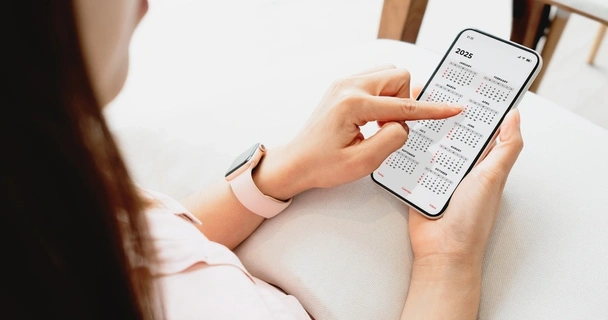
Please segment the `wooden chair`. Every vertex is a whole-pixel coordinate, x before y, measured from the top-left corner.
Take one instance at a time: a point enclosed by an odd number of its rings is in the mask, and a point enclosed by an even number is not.
[[[530,90],[536,92],[540,84],[571,13],[578,14],[597,21],[601,24],[600,30],[593,45],[588,61],[592,65],[607,30],[608,20],[608,0],[513,0],[513,20],[511,36],[511,40],[531,48],[535,48],[541,36],[547,36],[541,55],[544,61],[544,66]],[[428,0],[384,0],[378,37],[415,43],[417,38],[426,9]],[[549,22],[549,11],[551,5],[557,7],[555,18]],[[545,32],[547,25],[549,31]]]
[[[428,0],[384,0],[379,29],[378,34],[378,38],[399,40],[415,44],[426,9]]]
[[[608,27],[607,25],[602,24],[594,42],[592,49],[588,58],[588,63],[590,64],[594,64],[597,53],[601,45],[603,38],[604,38],[607,31]]]
[[[539,32],[547,37],[541,53],[544,61],[544,66],[531,87],[530,91],[536,92],[540,84],[557,46],[562,33],[572,12],[596,21],[601,24],[599,32],[593,45],[588,59],[588,63],[593,64],[598,51],[606,32],[606,27],[608,24],[608,1],[602,0],[526,0],[526,12],[525,17],[521,18],[517,22],[514,16],[514,22],[512,27],[511,40],[534,49],[538,40]],[[555,15],[549,26],[548,31],[544,31],[543,20],[543,12],[547,12],[548,6],[553,6],[557,9]],[[527,27],[522,31],[521,29],[522,24]]]

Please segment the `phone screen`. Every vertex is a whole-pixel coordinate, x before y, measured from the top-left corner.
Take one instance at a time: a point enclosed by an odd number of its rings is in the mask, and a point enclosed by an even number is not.
[[[418,98],[423,101],[446,102],[456,103],[466,107],[462,113],[450,119],[414,121],[407,122],[410,132],[405,145],[386,159],[380,167],[372,174],[372,178],[383,187],[409,204],[422,213],[432,217],[442,214],[458,184],[472,168],[488,144],[507,113],[514,105],[528,83],[532,81],[539,64],[539,57],[535,52],[472,29],[466,29],[458,36]]]

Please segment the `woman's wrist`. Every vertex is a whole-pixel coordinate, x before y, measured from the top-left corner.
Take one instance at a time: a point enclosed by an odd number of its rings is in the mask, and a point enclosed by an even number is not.
[[[473,256],[469,254],[434,254],[414,258],[412,277],[415,275],[422,280],[429,281],[443,281],[453,279],[457,275],[469,277],[474,277],[481,276],[481,268],[483,260],[483,256]]]
[[[302,167],[297,162],[301,159],[298,159],[291,153],[287,147],[278,147],[276,148],[268,149],[266,154],[258,165],[252,172],[254,182],[261,192],[276,199],[283,200],[289,199],[300,193],[310,188],[306,182],[307,177],[303,172]]]
[[[406,304],[403,312],[402,319],[475,319],[478,312],[481,288],[481,263],[476,259],[470,259],[462,257],[446,256],[430,256],[422,258],[415,259]]]

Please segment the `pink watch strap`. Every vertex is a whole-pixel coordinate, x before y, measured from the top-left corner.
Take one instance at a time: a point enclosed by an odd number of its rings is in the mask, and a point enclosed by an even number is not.
[[[252,212],[265,218],[272,218],[287,208],[291,204],[292,199],[285,201],[278,200],[264,194],[258,189],[253,180],[252,175],[252,169],[251,167],[230,181],[230,185],[233,192],[242,205]]]

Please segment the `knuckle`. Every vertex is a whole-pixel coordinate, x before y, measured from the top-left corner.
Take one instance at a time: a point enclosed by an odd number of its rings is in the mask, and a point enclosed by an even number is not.
[[[414,113],[415,113],[419,106],[417,101],[408,99],[400,99],[400,107],[404,115],[410,115]]]
[[[352,77],[348,78],[348,87],[351,88],[362,88],[365,86],[366,80],[365,76],[354,76],[356,77]]]
[[[512,139],[507,142],[507,143],[511,151],[514,152],[518,154],[523,150],[524,144],[523,139],[520,137],[513,137]]]
[[[361,95],[357,94],[353,92],[347,92],[342,95],[339,99],[338,105],[342,107],[349,108],[353,108],[361,106],[364,102],[364,97]]]
[[[334,81],[331,86],[333,90],[339,90],[345,87],[346,87],[347,79],[348,78],[339,78]]]
[[[359,88],[363,87],[363,82],[364,82],[360,77],[352,76],[351,77],[347,77],[341,78],[335,81],[332,85],[332,87],[333,91],[338,92],[351,91],[355,88]]]
[[[332,87],[338,90],[342,90],[348,88],[352,86],[353,78],[351,77],[343,77],[334,81],[334,82],[332,85]]]
[[[517,150],[520,152],[523,150],[524,146],[524,142],[521,136],[519,136],[516,140],[515,142]]]
[[[396,69],[397,74],[398,72],[398,77],[405,79],[408,83],[411,79],[411,75],[410,73],[407,69],[399,68],[401,69]]]

